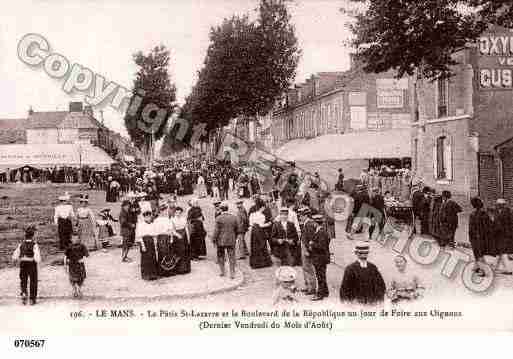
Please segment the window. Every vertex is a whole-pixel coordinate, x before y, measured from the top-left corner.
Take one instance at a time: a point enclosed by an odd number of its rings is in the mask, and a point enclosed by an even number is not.
[[[446,117],[448,114],[448,80],[446,79],[440,79],[437,81],[438,107],[437,105],[438,111],[438,117]]]
[[[350,109],[350,128],[354,130],[359,130],[368,128],[367,127],[367,118],[366,107],[364,106],[351,106]]]
[[[452,147],[449,138],[445,136],[441,136],[437,138],[433,149],[434,169],[435,178],[439,180],[452,180]]]

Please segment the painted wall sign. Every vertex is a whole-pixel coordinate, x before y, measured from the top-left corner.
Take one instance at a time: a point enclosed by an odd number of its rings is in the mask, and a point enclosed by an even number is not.
[[[513,32],[507,28],[496,27],[489,32],[482,35],[479,39],[479,72],[478,72],[480,88],[483,90],[493,90],[504,89],[509,90],[513,89]]]

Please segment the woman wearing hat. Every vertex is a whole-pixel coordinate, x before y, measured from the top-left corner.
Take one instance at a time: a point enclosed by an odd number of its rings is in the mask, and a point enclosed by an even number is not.
[[[268,249],[268,242],[269,238],[267,230],[273,222],[268,222],[264,214],[265,206],[264,202],[258,202],[256,205],[257,207],[255,212],[251,213],[249,217],[250,233],[250,266],[254,269],[268,267],[272,266],[272,261]]]
[[[76,217],[72,206],[69,202],[71,197],[66,192],[65,195],[59,197],[59,204],[56,206],[54,216],[54,224],[57,225],[58,230],[59,244],[60,249],[63,250],[67,248],[71,242],[71,237],[73,230],[73,224],[72,220]]]
[[[82,195],[80,198],[80,206],[77,210],[77,230],[80,242],[86,246],[88,250],[94,250],[98,249],[97,239],[95,233],[96,221],[94,213],[88,205],[88,195]]]
[[[193,260],[197,260],[207,255],[205,238],[206,236],[206,232],[203,224],[204,218],[201,208],[198,203],[198,199],[191,199],[190,203],[190,207],[187,214],[187,218],[190,234],[191,256]]]
[[[174,270],[174,274],[186,274],[191,272],[191,252],[187,224],[187,219],[184,214],[184,211],[182,207],[176,206],[174,209],[174,215],[170,219],[173,236],[173,244],[172,249],[174,253],[180,258]]]
[[[149,202],[141,202],[140,205],[142,215],[142,219],[137,222],[135,237],[135,242],[140,245],[141,257],[141,275],[143,280],[154,280],[158,278],[158,266],[156,254],[156,236],[157,228],[154,222],[153,212]]]

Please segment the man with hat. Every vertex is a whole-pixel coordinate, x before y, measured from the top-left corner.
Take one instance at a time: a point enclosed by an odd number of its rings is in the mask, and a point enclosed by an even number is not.
[[[325,220],[323,215],[318,214],[313,216],[312,217],[316,224],[313,240],[311,240],[309,244],[310,254],[310,258],[314,268],[317,281],[317,288],[316,295],[311,299],[315,301],[321,300],[329,296],[329,291],[326,278],[327,266],[330,262],[330,251],[329,246],[330,242],[330,238],[324,227],[324,222]]]
[[[285,265],[288,266],[293,266],[297,264],[293,255],[299,248],[299,237],[293,222],[288,220],[289,210],[286,208],[281,208],[279,217],[273,222],[271,232],[271,253],[275,262],[279,266]]]
[[[369,242],[362,241],[357,243],[355,247],[355,253],[357,257],[357,261],[347,266],[345,269],[340,289],[340,297],[342,301],[355,301],[361,304],[373,304],[383,302],[386,289],[385,283],[382,276],[377,268],[374,264],[367,261],[368,254],[370,250]]]
[[[243,259],[250,254],[247,245],[245,237],[249,229],[249,216],[244,206],[242,198],[236,201],[237,211],[237,216],[239,221],[241,225],[241,234],[239,237],[237,247],[237,259]]]
[[[316,224],[311,217],[311,211],[309,207],[302,207],[298,211],[302,225],[302,229],[300,239],[301,245],[302,267],[305,284],[305,288],[301,290],[303,292],[308,295],[316,294],[316,290],[317,284],[316,280],[315,269],[312,263],[310,255],[310,242],[314,240],[315,233],[317,228]]]
[[[507,204],[506,200],[500,197],[496,202],[496,206],[493,215],[493,225],[492,232],[494,237],[495,247],[495,252],[493,254],[498,256],[499,264],[501,260],[506,267],[505,270],[497,270],[502,274],[511,274],[511,268],[507,268],[510,264],[507,256],[513,254],[513,213]]]
[[[225,255],[227,252],[230,269],[230,278],[235,279],[235,266],[236,262],[235,253],[235,247],[238,235],[242,233],[238,217],[228,212],[229,207],[227,202],[223,202],[219,207],[221,212],[217,217],[215,221],[215,229],[212,238],[212,240],[217,249],[217,258],[220,269],[220,276],[225,276]]]

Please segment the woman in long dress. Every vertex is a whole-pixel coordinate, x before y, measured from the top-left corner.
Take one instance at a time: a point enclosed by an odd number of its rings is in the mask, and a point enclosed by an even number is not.
[[[172,227],[168,212],[168,205],[164,204],[160,204],[160,215],[154,220],[157,248],[157,259],[159,270],[159,275],[163,277],[168,277],[173,275],[173,269],[171,265],[173,253],[171,249],[172,243]]]
[[[64,195],[59,197],[60,204],[55,207],[54,222],[57,226],[59,241],[59,246],[61,250],[65,250],[71,243],[71,238],[73,230],[73,222],[75,215],[73,208],[73,206],[69,203],[70,197],[67,193]]]
[[[198,204],[198,199],[194,199],[190,201],[191,206],[187,214],[187,218],[189,229],[190,234],[190,238],[191,256],[193,260],[197,260],[207,255],[205,237],[206,237],[206,233],[203,222],[204,218],[202,211]]]
[[[77,210],[76,216],[77,218],[77,229],[79,238],[81,243],[85,245],[88,250],[98,250],[97,237],[95,231],[96,225],[96,221],[94,213],[88,205],[88,195],[83,195],[80,199],[80,206]]]
[[[187,218],[184,216],[183,209],[178,206],[174,208],[174,215],[171,219],[171,223],[173,230],[173,244],[172,248],[174,253],[179,257],[178,263],[174,269],[174,274],[185,274],[190,273],[191,269],[190,247],[188,235],[187,222]]]
[[[141,275],[143,280],[154,280],[158,278],[158,266],[156,254],[156,235],[157,229],[154,223],[154,218],[151,206],[149,202],[140,202],[142,217],[138,222],[136,226],[135,242],[140,245],[141,257]]]
[[[266,206],[262,203],[259,203],[256,211],[250,214],[249,220],[250,230],[250,265],[253,269],[268,267],[272,266],[272,262],[268,248],[268,238],[267,229],[271,224],[270,222],[266,222],[266,218],[263,212]]]

